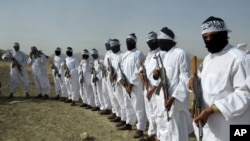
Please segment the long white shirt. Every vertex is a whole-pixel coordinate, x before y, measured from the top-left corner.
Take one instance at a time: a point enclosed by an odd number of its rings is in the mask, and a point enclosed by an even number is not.
[[[129,84],[132,84],[137,86],[141,86],[141,81],[139,77],[139,71],[141,62],[143,62],[145,58],[143,53],[136,48],[133,49],[129,51],[126,51],[122,57],[122,60],[121,67],[126,77]],[[118,78],[119,81],[122,78]]]
[[[204,135],[203,140],[224,141],[228,141],[230,136],[229,133],[229,125],[238,124],[250,124],[250,97],[249,90],[246,85],[246,71],[244,67],[244,63],[245,53],[236,48],[229,44],[220,52],[213,54],[209,54],[205,57],[200,75],[203,90],[204,108],[215,104],[221,112],[212,114],[208,119],[207,124],[203,127]]]
[[[190,62],[189,58],[187,54],[184,50],[177,47],[173,47],[172,49],[167,52],[163,51],[159,52],[163,62],[166,71],[168,90],[169,96],[170,96],[174,97],[176,102],[175,101],[176,107],[174,108],[181,108],[178,110],[182,110],[186,108],[187,108],[189,100],[188,88],[187,87],[188,80],[190,76]],[[164,103],[164,99],[161,100],[163,100],[161,105],[163,106],[157,106],[158,111],[157,114],[160,115],[164,112],[165,108]]]
[[[30,56],[27,62],[30,66],[31,64],[32,70],[33,75],[42,75],[47,74],[46,64],[46,60],[47,60],[45,56],[46,55],[40,54],[40,57],[34,58],[34,56],[31,58]]]
[[[65,56],[61,54],[62,55],[56,56],[54,56],[54,64],[58,71],[60,71],[61,67],[61,65],[65,59]],[[54,70],[53,71],[54,73]]]
[[[21,68],[25,67],[25,66],[27,63],[27,56],[21,51],[12,51],[8,52],[2,55],[2,58],[4,61],[5,57],[9,57],[9,55],[10,55],[16,59],[18,63],[23,67]],[[10,66],[14,65],[13,64],[13,62],[11,62]]]
[[[86,83],[86,85],[90,85],[91,83],[91,71],[92,67],[91,63],[92,63],[90,59],[86,59],[88,60],[81,60],[81,61],[78,68],[78,71],[79,77],[82,70],[83,75],[84,83]]]
[[[79,65],[78,59],[74,58],[76,57],[70,56],[72,57],[67,57],[65,58],[66,62],[66,64],[69,70],[71,75],[78,75],[78,63]]]

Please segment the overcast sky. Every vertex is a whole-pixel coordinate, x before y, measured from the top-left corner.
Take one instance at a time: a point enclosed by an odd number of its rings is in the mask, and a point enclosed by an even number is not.
[[[64,53],[67,46],[73,47],[74,53],[80,52],[84,49],[90,49],[94,48],[98,49],[101,54],[105,51],[104,43],[110,38],[116,38],[120,40],[122,50],[126,51],[125,39],[131,33],[135,33],[138,41],[137,47],[145,53],[149,50],[146,44],[146,35],[151,31],[159,32],[161,28],[166,26],[173,30],[176,36],[177,46],[184,49],[189,52],[200,57],[204,57],[207,53],[202,40],[200,28],[202,22],[210,16],[214,16],[222,18],[226,23],[228,28],[233,31],[229,34],[231,44],[236,45],[239,43],[248,43],[248,48],[250,45],[250,0],[159,0],[0,0],[0,49],[12,49],[13,43],[20,42],[22,52],[29,53],[31,45],[36,47],[49,55],[53,54],[56,47],[61,47]]]

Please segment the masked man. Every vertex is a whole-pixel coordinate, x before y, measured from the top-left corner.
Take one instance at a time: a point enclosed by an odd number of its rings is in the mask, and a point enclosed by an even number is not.
[[[65,56],[61,54],[61,48],[59,47],[57,47],[55,51],[54,62],[53,60],[52,69],[52,74],[54,82],[55,88],[55,92],[56,96],[52,99],[57,100],[61,99],[60,98],[60,93],[63,100],[67,95],[62,95],[66,93],[64,92],[63,91],[63,87],[61,87],[63,82],[63,80],[60,73],[61,67],[61,65],[65,59]]]
[[[31,49],[30,55],[28,60],[28,64],[31,65],[32,69],[32,74],[33,80],[35,84],[36,89],[37,89],[38,94],[36,98],[42,98],[47,99],[49,98],[50,90],[50,85],[47,73],[46,62],[47,60],[45,55],[39,51],[38,50],[35,46],[32,46]]]
[[[13,98],[14,94],[14,90],[15,91],[18,84],[19,83],[21,82],[23,85],[26,92],[26,98],[28,98],[30,97],[29,93],[30,89],[28,76],[26,70],[25,71],[25,67],[27,64],[27,56],[21,51],[20,50],[20,46],[18,42],[16,42],[13,47],[14,49],[14,51],[9,51],[1,56],[3,60],[7,59],[11,60],[10,69],[10,93],[8,97],[9,98]]]
[[[80,95],[83,103],[79,106],[82,107],[86,107],[86,109],[92,109],[90,108],[95,107],[94,94],[91,84],[91,75],[92,67],[91,63],[92,63],[89,57],[89,51],[86,49],[85,48],[82,52],[82,59],[78,67],[79,80],[80,84]]]
[[[136,48],[136,44],[137,40],[136,35],[133,33],[126,38],[126,42],[128,51],[123,54],[121,66],[121,71],[125,75],[123,75],[118,79],[120,83],[124,88],[124,92],[127,94],[125,98],[126,104],[132,104],[133,108],[133,110],[127,109],[126,113],[127,115],[127,120],[130,120],[130,123],[123,126],[118,129],[122,130],[131,130],[133,123],[134,125],[137,120],[137,130],[134,136],[132,137],[137,138],[138,138],[143,136],[143,132],[146,128],[146,123],[147,119],[146,117],[144,100],[142,88],[142,84],[139,77],[139,70],[141,62],[143,62],[144,58],[144,57],[143,53]]]
[[[230,125],[250,125],[250,97],[249,90],[246,83],[246,79],[247,75],[245,67],[245,61],[246,53],[238,49],[234,46],[228,43],[228,34],[231,30],[228,29],[223,19],[216,17],[211,16],[202,23],[201,28],[201,32],[203,40],[207,49],[209,53],[204,59],[202,65],[199,70],[199,76],[201,80],[202,92],[202,112],[195,115],[194,122],[197,123],[200,121],[203,123],[203,136],[202,141],[212,141],[210,140],[219,141],[226,141],[230,140]],[[199,139],[198,127],[194,124],[195,134]],[[193,90],[193,79],[190,79],[189,88]]]
[[[142,80],[144,92],[144,96],[145,106],[147,117],[149,123],[148,132],[148,137],[147,135],[144,139],[145,141],[149,140],[154,140],[156,136],[157,131],[156,120],[156,106],[157,108],[156,96],[154,93],[157,86],[157,81],[153,79],[153,71],[157,64],[155,57],[157,53],[158,54],[160,50],[160,49],[158,45],[157,34],[154,32],[149,32],[147,38],[147,44],[150,50],[147,55],[144,63],[141,64],[140,73],[140,79]]]
[[[77,101],[79,100],[79,83],[78,78],[79,80],[78,71],[78,66],[79,62],[78,61],[73,55],[73,49],[71,47],[67,47],[66,54],[67,56],[65,60],[65,65],[64,65],[66,81],[66,87],[68,94],[68,100],[65,101],[65,103],[71,103],[71,106],[75,106]]]

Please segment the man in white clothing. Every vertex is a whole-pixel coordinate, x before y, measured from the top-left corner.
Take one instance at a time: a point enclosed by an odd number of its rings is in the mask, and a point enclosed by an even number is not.
[[[67,47],[66,52],[67,58],[66,56],[64,68],[66,70],[64,76],[65,74],[66,80],[66,87],[68,94],[68,100],[65,101],[65,103],[71,103],[71,106],[75,106],[77,101],[79,100],[79,92],[80,88],[79,83],[78,67],[79,63],[77,59],[73,56],[73,49],[71,47]]]
[[[20,46],[18,42],[15,42],[13,47],[14,49],[14,51],[9,51],[1,56],[3,60],[7,59],[11,60],[10,69],[10,93],[8,97],[9,98],[13,98],[14,94],[13,94],[17,87],[18,83],[22,82],[23,85],[26,92],[26,98],[28,98],[30,97],[29,93],[30,89],[28,76],[26,70],[25,71],[25,67],[27,64],[27,56],[21,51],[20,50]]]
[[[111,114],[111,110],[112,108],[112,112],[113,110],[114,112],[113,107],[112,97],[114,97],[112,94],[112,90],[110,82],[108,78],[110,74],[110,73],[107,68],[108,68],[108,59],[111,57],[112,53],[110,45],[110,40],[112,39],[108,39],[108,40],[105,44],[106,52],[104,56],[103,63],[104,67],[103,65],[103,78],[105,79],[102,79],[102,89],[104,96],[103,95],[104,101],[104,110],[101,110],[100,114],[103,115]]]
[[[139,77],[139,73],[140,63],[144,61],[144,57],[143,53],[136,48],[136,44],[137,40],[136,35],[133,33],[126,38],[126,42],[128,51],[124,53],[123,58],[122,56],[121,70],[123,71],[124,75],[118,79],[121,85],[123,85],[124,89],[123,89],[127,94],[125,98],[127,104],[132,104],[134,110],[126,109],[127,120],[130,122],[118,129],[123,130],[131,130],[131,126],[135,124],[137,120],[137,130],[134,136],[132,137],[137,138],[138,138],[143,136],[143,132],[146,128],[146,123],[147,119],[146,116],[144,99],[142,87],[142,84]]]
[[[120,43],[118,39],[112,39],[110,42],[112,53],[113,53],[112,58],[109,58],[109,65],[108,69],[110,73],[109,78],[112,87],[111,90],[113,90],[114,97],[113,101],[117,103],[114,108],[116,109],[116,118],[110,121],[118,122],[120,122],[115,125],[118,127],[124,126],[126,123],[126,113],[125,98],[127,94],[125,93],[124,93],[122,85],[117,81],[117,76],[121,74],[119,72],[119,68],[118,64],[121,63],[122,56],[123,54],[121,50],[120,49]],[[132,108],[134,107],[130,106],[132,110],[134,109]]]
[[[27,61],[30,66],[31,64],[32,70],[32,74],[33,80],[35,84],[35,86],[37,90],[38,94],[36,97],[37,98],[42,98],[47,99],[49,98],[50,90],[50,85],[47,73],[46,62],[47,61],[46,57],[42,52],[38,51],[38,49],[34,46],[32,46],[31,49],[30,55],[28,61]],[[44,97],[41,95],[44,94]]]
[[[63,93],[63,88],[61,87],[63,82],[60,72],[61,68],[61,65],[65,59],[65,56],[61,54],[61,48],[59,47],[58,46],[55,50],[55,54],[52,66],[51,69],[52,67],[52,74],[54,82],[55,90],[55,94],[57,95],[53,98],[51,99],[55,100],[59,100],[60,98],[60,93],[62,98],[63,99],[68,95],[62,95],[66,93],[64,91]]]
[[[201,30],[202,37],[206,47],[209,53],[204,59],[202,65],[199,70],[203,95],[202,96],[202,112],[195,115],[194,122],[197,124],[200,120],[203,124],[203,141],[230,141],[230,125],[250,125],[250,98],[249,89],[246,84],[246,79],[247,75],[246,70],[244,64],[244,60],[246,56],[246,53],[238,49],[234,46],[228,43],[228,34],[231,30],[228,29],[223,19],[216,17],[211,16],[202,23]],[[198,130],[196,125],[194,123],[195,134],[198,139],[199,135]],[[193,90],[192,79],[194,78],[190,79],[189,88]]]
[[[89,57],[89,51],[86,49],[85,48],[82,52],[82,59],[78,67],[79,80],[80,86],[80,95],[83,103],[79,106],[81,107],[85,107],[86,109],[90,109],[94,107],[95,107],[94,94],[91,84],[91,79],[92,63]]]
[[[175,35],[173,31],[167,27],[163,27],[157,37],[159,46],[161,50],[156,57],[157,64],[160,69],[159,70],[163,71],[160,77],[160,82],[155,91],[156,97],[157,107],[156,112],[157,134],[157,138],[161,141],[174,141],[172,140],[181,141],[189,141],[189,134],[193,131],[192,126],[192,122],[191,115],[188,108],[189,102],[189,91],[187,87],[189,76],[190,78],[190,60],[186,52],[182,49],[176,46]],[[153,77],[158,80],[159,76],[154,74],[160,74],[160,72],[155,70]]]
[[[157,63],[155,58],[156,54],[160,51],[160,49],[158,45],[157,35],[156,33],[152,31],[153,32],[148,33],[147,40],[147,44],[150,50],[149,51],[147,56],[146,57],[145,62],[141,64],[140,73],[140,78],[143,84],[144,94],[145,107],[148,121],[149,123],[148,132],[148,136],[146,136],[143,140],[145,141],[150,140],[154,140],[156,136],[157,131],[156,120],[156,109],[157,105],[156,100],[156,96],[154,93],[157,86],[157,81],[153,79],[153,69],[157,67],[156,65]]]

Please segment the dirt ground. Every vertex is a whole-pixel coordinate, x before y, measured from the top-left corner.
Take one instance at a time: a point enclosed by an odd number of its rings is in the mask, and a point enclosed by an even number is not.
[[[107,119],[107,115],[100,115],[96,112],[79,107],[80,103],[73,107],[69,104],[58,101],[52,100],[40,100],[32,98],[25,102],[25,93],[20,83],[17,90],[14,94],[15,98],[10,100],[11,99],[6,99],[9,93],[8,91],[9,85],[9,63],[0,61],[0,80],[2,84],[1,92],[0,97],[0,141],[135,141],[137,140],[132,138],[135,131],[135,126],[133,131],[118,131],[114,123],[112,123]],[[30,81],[31,93],[30,93],[32,97],[36,96],[36,91],[31,79],[30,71],[30,67],[27,67],[28,72]],[[48,68],[49,76],[51,83],[51,93],[50,97],[54,96],[54,88],[51,76],[50,70]],[[195,141],[194,137],[190,135],[190,141]],[[10,103],[14,101],[19,101],[16,103]],[[146,134],[146,130],[144,133]]]

